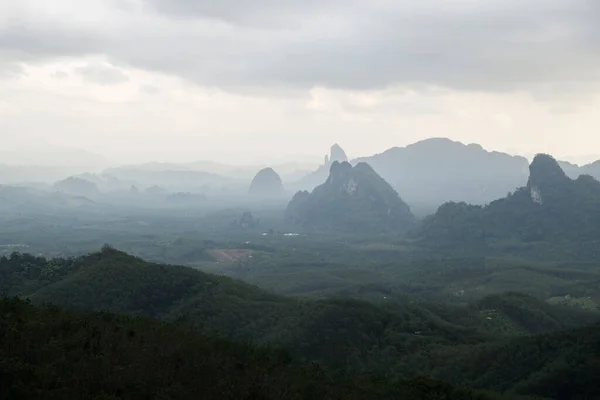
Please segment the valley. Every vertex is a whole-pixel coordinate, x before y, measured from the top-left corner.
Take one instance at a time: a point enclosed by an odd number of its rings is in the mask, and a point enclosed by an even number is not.
[[[96,379],[117,399],[143,395],[130,382],[160,380],[161,386],[148,385],[144,395],[183,399],[198,393],[220,393],[221,398],[234,398],[240,390],[253,390],[259,398],[339,398],[401,398],[485,399],[520,398],[567,399],[594,398],[600,394],[594,378],[600,371],[598,345],[600,321],[600,266],[597,254],[600,183],[591,177],[569,178],[552,156],[540,155],[533,160],[526,185],[486,205],[448,202],[426,217],[416,216],[401,194],[366,163],[349,164],[338,150],[328,161],[329,175],[313,190],[284,195],[280,178],[271,169],[257,175],[247,196],[231,195],[225,203],[208,196],[147,197],[137,191],[110,195],[74,180],[61,183],[61,190],[83,190],[77,194],[3,186],[0,224],[0,308],[14,310],[2,317],[13,330],[0,332],[21,345],[1,348],[3,359],[25,360],[20,348],[32,352],[65,352],[67,358],[38,356],[26,362],[27,369],[40,383],[52,377],[43,373],[48,368],[63,368],[83,383]],[[210,368],[222,370],[232,390],[206,380],[202,389],[188,378],[197,351],[210,352]],[[102,367],[91,362],[96,356],[113,365],[135,364],[136,372],[127,380],[116,382],[102,381]],[[12,377],[12,390],[35,397],[30,390],[51,391],[26,385],[17,363],[3,369]],[[62,323],[43,335],[35,324],[52,325],[45,313]],[[93,384],[56,391],[82,396]],[[175,338],[186,338],[185,350],[164,345]],[[143,362],[154,363],[158,376],[140,369]],[[163,350],[151,353],[144,343],[161,344]],[[86,365],[86,370],[72,371],[68,363]],[[34,347],[31,341],[45,342],[43,347]],[[134,332],[132,337],[112,332]]]

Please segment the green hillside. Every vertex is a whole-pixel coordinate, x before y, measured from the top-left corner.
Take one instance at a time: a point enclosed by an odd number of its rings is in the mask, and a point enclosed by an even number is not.
[[[425,376],[483,389],[514,391],[529,395],[546,394],[539,386],[522,386],[536,377],[538,362],[513,375],[507,370],[500,375],[494,363],[478,364],[471,360],[483,351],[526,343],[525,353],[534,352],[526,338],[539,338],[531,335],[571,329],[600,321],[597,312],[551,304],[517,293],[489,296],[466,305],[454,305],[424,302],[413,296],[393,296],[387,301],[367,301],[345,298],[333,298],[322,300],[294,299],[271,294],[251,285],[220,276],[208,274],[189,268],[149,263],[106,246],[100,252],[74,259],[47,260],[43,258],[17,254],[0,258],[0,275],[4,294],[25,296],[36,304],[51,303],[72,309],[116,312],[134,317],[150,317],[179,323],[211,335],[217,334],[226,339],[285,350],[297,361],[316,362],[334,371],[346,374],[391,374],[395,377],[409,379]],[[450,373],[457,360],[463,360],[465,366],[457,376]],[[566,360],[569,352],[559,354]],[[548,366],[548,376],[555,370]]]
[[[17,299],[0,299],[0,399],[91,399],[98,400],[131,399],[229,399],[234,400],[341,399],[423,399],[434,398],[451,400],[496,399],[501,397],[473,393],[465,389],[456,389],[447,384],[423,379],[408,381],[366,376],[335,375],[315,365],[295,363],[283,352],[246,346],[203,335],[180,326],[140,318],[122,317],[105,313],[86,314],[66,312],[54,307],[37,308]]]

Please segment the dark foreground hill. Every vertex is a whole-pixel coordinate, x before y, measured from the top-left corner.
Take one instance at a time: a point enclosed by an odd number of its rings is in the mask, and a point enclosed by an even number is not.
[[[409,207],[399,196],[397,192],[366,163],[361,163],[353,167],[347,162],[334,162],[331,166],[329,177],[326,182],[314,189],[313,193],[303,192],[298,192],[287,207],[285,214],[287,221],[295,225],[309,229],[354,232],[378,232],[407,230],[414,224],[414,217]]]
[[[185,327],[138,318],[122,317],[104,313],[69,313],[54,307],[37,308],[20,300],[4,298],[0,300],[0,399],[89,399],[102,400],[125,399],[162,399],[166,400],[205,399],[243,400],[334,399],[424,399],[435,398],[452,400],[487,399],[499,398],[471,392],[438,382],[424,379],[408,381],[362,376],[335,375],[315,365],[294,363],[285,352],[235,344],[190,330]]]
[[[570,329],[599,320],[597,314],[549,305],[527,296],[512,293],[489,297],[463,308],[410,301],[378,304],[342,298],[317,301],[293,299],[270,294],[250,285],[187,268],[149,263],[106,246],[101,252],[70,260],[49,260],[24,254],[0,259],[0,291],[9,295],[20,295],[39,305],[48,302],[69,308],[115,312],[126,315],[175,321],[188,327],[229,339],[286,350],[293,358],[305,362],[316,362],[343,375],[373,373],[408,379],[421,376],[446,379],[457,384],[530,395],[543,394],[550,398],[573,399],[563,386],[550,389],[527,382],[550,381],[578,372],[580,355],[585,354],[591,369],[600,350],[589,341],[576,330],[568,330],[571,340],[550,356],[528,360],[540,352],[537,345],[555,336],[535,336],[531,334]],[[191,337],[160,325],[147,326],[151,333],[141,335],[128,324],[146,324],[137,319],[116,319],[120,328],[113,326],[114,317],[97,315],[92,318],[108,325],[94,329],[95,324],[82,319],[64,322],[75,315],[56,311],[32,311],[37,318],[48,318],[38,323],[27,323],[25,317],[4,312],[0,318],[13,318],[18,330],[10,334],[22,336],[40,335],[39,339],[31,338],[21,346],[5,345],[9,371],[23,381],[43,373],[71,375],[77,365],[82,374],[98,374],[105,380],[108,366],[135,365],[132,373],[115,382],[136,382],[134,390],[141,390],[147,380],[155,379],[154,367],[182,391],[188,386],[188,366],[198,362],[185,357],[205,350],[175,346],[178,342],[186,343]],[[593,385],[590,376],[584,374],[576,386],[592,394]],[[231,397],[249,389],[245,383],[232,383],[238,377],[232,377]],[[277,385],[275,390],[256,399],[282,398]],[[381,394],[372,398],[387,398],[386,385],[384,389],[367,388]],[[496,358],[515,365],[514,369],[494,364]],[[284,379],[268,372],[261,382]],[[351,385],[344,388],[346,397],[355,399]],[[65,360],[53,354],[66,351],[71,356]],[[141,341],[128,350],[132,336]],[[48,348],[33,346],[34,342],[47,343]],[[231,367],[214,365],[210,361],[207,369]],[[89,382],[90,376],[82,375],[79,382]],[[292,394],[296,390],[291,382],[287,387]],[[455,375],[452,371],[457,362],[461,363]],[[315,390],[320,386],[314,382],[308,386]],[[47,382],[38,376],[32,382]],[[161,371],[160,363],[171,366]],[[241,361],[243,367],[255,361]],[[183,398],[175,391],[171,398]],[[2,343],[21,343],[11,339]],[[335,387],[337,381],[325,379]],[[10,329],[0,335],[7,338]],[[442,399],[456,398],[445,394]],[[288,398],[309,398],[296,395]]]

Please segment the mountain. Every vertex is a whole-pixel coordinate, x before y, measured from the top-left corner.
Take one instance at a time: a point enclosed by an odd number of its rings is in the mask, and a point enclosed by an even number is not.
[[[249,194],[257,196],[273,196],[282,195],[284,192],[283,184],[280,176],[271,168],[264,168],[258,172],[252,181],[249,190]]]
[[[38,214],[43,214],[54,213],[59,211],[80,209],[87,210],[93,208],[96,204],[91,200],[82,196],[72,196],[58,192],[51,192],[24,187],[4,185],[0,185],[0,202],[1,216],[6,216],[13,213]]]
[[[581,167],[580,168],[582,174],[587,174],[592,176],[598,180],[600,180],[600,160],[585,165]]]
[[[96,184],[82,178],[76,177],[70,177],[63,180],[57,182],[53,185],[53,189],[59,192],[74,196],[79,196],[88,197],[92,198],[97,196],[101,193]]]
[[[325,161],[317,170],[305,176],[299,180],[293,183],[294,189],[311,191],[326,180],[329,174],[331,167],[334,162],[347,162],[348,158],[344,150],[337,144],[332,145],[329,154],[325,156]]]
[[[366,163],[360,163],[353,167],[347,162],[334,161],[330,168],[329,176],[324,184],[317,187],[312,193],[304,192],[298,192],[289,204],[285,213],[286,218],[290,223],[309,229],[343,231],[363,231],[379,232],[404,230],[412,226],[414,219],[409,207],[399,196],[397,192]]]
[[[254,165],[236,165],[210,161],[198,161],[187,163],[163,162],[151,162],[139,164],[120,166],[117,170],[133,170],[150,172],[169,171],[182,171],[203,172],[213,174],[234,180],[251,180],[255,175],[257,170],[265,168],[269,165],[279,173],[283,180],[290,181],[297,180],[309,174],[318,162],[303,161],[291,161],[283,162],[279,157],[270,161],[264,160]]]
[[[330,156],[328,159],[326,155],[325,165],[326,164],[332,163],[337,161],[340,162],[347,162],[348,158],[344,150],[336,143],[331,148],[330,152]]]
[[[598,247],[590,245],[590,241],[596,242],[600,236],[600,183],[588,175],[581,175],[576,179],[569,178],[561,168],[556,160],[549,155],[538,154],[530,165],[530,175],[526,185],[517,189],[506,197],[495,201],[485,207],[469,205],[462,203],[448,203],[440,207],[436,214],[426,219],[420,231],[429,243],[454,243],[458,241],[488,243],[495,241],[513,239],[526,243],[541,242],[552,242],[587,243],[589,249]]]
[[[124,191],[128,191],[137,182],[133,181],[126,181],[122,180],[110,175],[106,174],[84,173],[76,176],[76,177],[93,183],[97,186],[99,190],[105,192]]]
[[[448,201],[463,202],[482,205],[504,196],[516,187],[522,186],[526,182],[528,162],[524,157],[513,156],[503,153],[487,151],[478,144],[467,145],[444,138],[434,138],[421,141],[405,147],[395,147],[374,156],[356,159],[352,163],[366,162],[399,192],[411,207],[422,206],[435,208]]]
[[[118,180],[134,184],[142,189],[154,186],[159,186],[171,192],[206,192],[208,187],[220,188],[224,185],[231,184],[231,179],[215,174],[206,172],[176,169],[159,169],[160,164],[155,165],[151,168],[131,167],[123,167],[108,169],[103,172],[103,175],[110,176]]]

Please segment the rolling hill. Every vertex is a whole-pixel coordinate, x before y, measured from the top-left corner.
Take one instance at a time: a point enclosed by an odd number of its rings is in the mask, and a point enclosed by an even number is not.
[[[149,263],[106,246],[102,251],[78,258],[49,260],[24,254],[0,258],[0,292],[26,297],[36,304],[51,303],[74,310],[108,311],[136,317],[148,317],[181,323],[188,327],[229,339],[286,350],[295,359],[306,362],[316,361],[329,368],[353,374],[371,373],[386,374],[392,372],[398,377],[432,376],[462,385],[466,382],[475,387],[524,394],[543,394],[553,398],[569,399],[574,397],[564,396],[565,385],[555,385],[551,388],[530,384],[579,371],[579,365],[568,366],[569,355],[585,354],[592,369],[594,357],[598,355],[584,335],[597,335],[595,328],[576,330],[571,329],[598,321],[597,314],[553,306],[524,295],[510,293],[488,297],[465,308],[410,300],[383,304],[340,298],[317,301],[287,298],[267,293],[251,285],[187,268]],[[55,348],[57,352],[77,337],[76,349],[90,340],[86,330],[96,327],[107,334],[98,336],[100,349],[115,341],[114,349],[127,348],[127,337],[117,333],[133,330],[139,339],[180,341],[155,337],[156,323],[144,323],[151,332],[144,334],[127,324],[142,324],[139,319],[125,319],[108,316],[93,319],[108,325],[99,326],[92,322],[77,329],[78,323],[61,322],[73,315],[52,309],[41,312],[28,309],[36,319],[48,318],[56,328],[48,329],[49,322],[41,322],[45,333],[35,329],[34,324],[20,325],[21,335],[48,342],[63,328],[75,337]],[[519,362],[518,354],[536,357],[515,369],[519,372],[511,375],[509,368],[490,361],[480,363],[473,361],[506,349],[512,353],[497,355],[513,363]],[[564,352],[555,352],[554,358],[536,355],[536,345],[551,346],[555,337],[567,338]],[[582,375],[580,387],[587,393],[593,393],[593,369]],[[73,365],[73,357],[81,363],[88,363],[86,352],[67,353],[66,365]],[[119,358],[124,363],[140,351],[137,343],[125,359]],[[120,352],[103,351],[107,363]],[[4,313],[2,317],[15,324],[14,314]],[[167,354],[183,354],[162,345]],[[571,328],[566,334],[550,333]],[[451,369],[461,359],[461,369]],[[195,355],[192,345],[184,351]],[[5,346],[3,352],[15,351]],[[10,307],[32,307],[14,304]],[[149,353],[141,359],[149,360]]]

